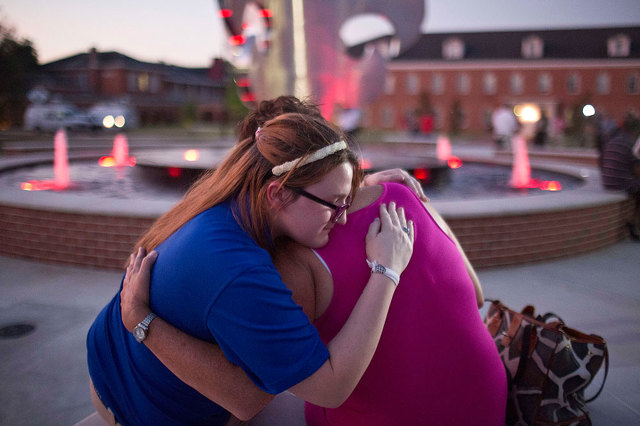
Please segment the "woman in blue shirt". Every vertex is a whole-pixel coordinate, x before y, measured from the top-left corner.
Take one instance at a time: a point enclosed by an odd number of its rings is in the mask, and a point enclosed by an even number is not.
[[[151,312],[132,311],[133,322],[121,319],[119,294],[103,309],[92,326],[87,339],[89,369],[98,410],[109,421],[125,424],[226,424],[230,410],[237,418],[250,418],[276,394],[287,389],[306,400],[322,406],[338,406],[353,390],[373,356],[398,279],[412,255],[413,225],[394,204],[380,208],[380,216],[371,225],[365,241],[368,257],[382,266],[374,272],[347,324],[331,343],[325,346],[301,309],[293,301],[269,256],[280,239],[290,239],[310,247],[323,247],[334,224],[343,221],[353,193],[361,178],[357,159],[344,142],[344,136],[319,119],[300,114],[286,114],[269,121],[250,138],[242,139],[219,168],[203,176],[176,206],[159,219],[137,245],[158,253],[151,277]],[[187,385],[189,374],[203,374],[195,369],[173,369],[174,364],[186,366],[199,362],[196,352],[188,351],[160,362],[152,353],[154,330],[170,325],[204,341],[216,343],[226,358],[245,372],[247,377],[264,392],[238,399],[241,384],[231,381],[214,395]],[[213,364],[208,372],[219,385],[229,378]],[[170,370],[185,372],[178,378]],[[135,336],[129,332],[138,323]]]

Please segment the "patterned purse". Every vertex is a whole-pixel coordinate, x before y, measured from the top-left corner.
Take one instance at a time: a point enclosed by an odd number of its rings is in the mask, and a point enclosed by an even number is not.
[[[565,326],[563,321],[556,315],[551,312],[534,318],[534,306],[527,306],[519,313],[508,308],[499,301],[492,301],[484,321],[496,343],[498,350],[506,369],[509,386],[506,419],[507,425],[590,425],[591,421],[585,404],[594,400],[601,392],[607,377],[609,360],[606,342],[601,336],[585,334]],[[585,400],[584,391],[601,367],[605,363],[604,379],[600,388],[594,396]]]

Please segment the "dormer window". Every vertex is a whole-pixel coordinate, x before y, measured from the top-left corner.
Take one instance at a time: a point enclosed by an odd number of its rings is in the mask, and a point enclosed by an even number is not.
[[[464,42],[458,38],[449,38],[443,42],[442,50],[442,54],[445,59],[454,60],[458,60],[464,58],[465,48]]]
[[[610,37],[607,42],[607,51],[609,57],[628,57],[630,53],[630,39],[628,35],[622,34],[617,34],[617,35]]]
[[[544,44],[542,39],[538,36],[532,35],[522,40],[521,53],[523,58],[531,59],[535,59],[543,57]]]

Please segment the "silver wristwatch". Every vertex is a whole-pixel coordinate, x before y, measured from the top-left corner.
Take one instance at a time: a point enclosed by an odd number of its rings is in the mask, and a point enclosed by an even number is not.
[[[133,334],[137,342],[143,342],[148,334],[148,330],[149,326],[153,319],[154,319],[158,316],[153,313],[149,313],[133,330]]]

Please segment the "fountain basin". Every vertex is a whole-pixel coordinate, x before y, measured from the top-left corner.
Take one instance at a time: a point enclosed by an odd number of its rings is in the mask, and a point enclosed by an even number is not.
[[[633,207],[626,194],[603,191],[600,186],[598,173],[595,168],[562,166],[532,162],[532,169],[545,168],[583,179],[585,183],[576,189],[516,198],[492,197],[462,200],[433,200],[433,204],[454,230],[472,263],[479,268],[526,263],[579,254],[611,245],[625,236],[624,224]],[[156,199],[118,199],[101,197],[77,191],[55,192],[29,192],[5,185],[0,188],[0,231],[3,236],[0,254],[24,257],[45,261],[120,270],[136,241],[155,219],[168,210],[178,198]],[[43,161],[44,155],[2,158],[0,162],[0,170]],[[463,157],[463,161],[475,160]]]

